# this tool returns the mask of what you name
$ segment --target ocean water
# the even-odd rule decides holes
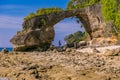
[[[12,51],[13,50],[13,48],[6,48],[8,51]],[[0,48],[0,52],[3,48]],[[5,48],[5,47],[4,47]]]

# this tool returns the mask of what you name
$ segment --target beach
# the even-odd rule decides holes
[[[11,80],[120,80],[120,51],[119,53],[120,49],[118,48],[114,48],[116,49],[111,50],[108,51],[103,54],[94,52],[92,53],[85,52],[81,52],[75,49],[67,49],[67,50],[63,52],[59,52],[55,50],[51,51],[40,52],[36,51],[30,52],[10,52],[6,54],[0,53],[0,77],[5,78],[3,77],[8,78]],[[114,50],[115,50],[113,54],[112,51]],[[115,52],[116,51],[118,52]]]

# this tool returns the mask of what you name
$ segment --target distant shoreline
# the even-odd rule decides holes
[[[12,51],[14,49],[11,47],[0,47],[0,51],[4,48],[6,48],[8,51]]]

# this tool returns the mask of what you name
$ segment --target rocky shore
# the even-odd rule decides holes
[[[8,79],[9,80],[120,80],[120,48],[114,48],[116,49],[108,50],[103,54],[96,53],[94,50],[92,53],[84,52],[85,53],[77,51],[79,50],[73,49],[67,49],[67,50],[63,52],[59,52],[55,50],[51,51],[41,52],[33,51],[35,52],[12,52],[6,53],[0,52],[0,77],[3,78],[8,78]],[[7,79],[3,79],[3,80],[7,80]]]

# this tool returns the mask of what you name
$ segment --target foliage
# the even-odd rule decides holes
[[[100,0],[71,0],[68,4],[66,9],[69,10],[82,8],[88,6],[92,5],[96,3],[100,2]]]
[[[36,15],[42,15],[51,13],[60,12],[63,10],[60,8],[41,8],[43,9],[39,9],[36,11]]]
[[[24,18],[24,20],[27,20],[31,18],[35,17],[35,13],[30,13],[29,15]]]
[[[41,8],[43,9],[39,9],[35,12],[37,13],[31,13],[27,16],[23,19],[26,20],[27,20],[32,18],[36,16],[43,15],[51,13],[61,12],[63,10],[60,8]]]
[[[118,30],[120,34],[120,0],[117,0],[117,7],[116,14],[115,25],[118,29]]]
[[[117,28],[119,33],[120,33],[120,13],[118,13],[116,17],[115,24]]]
[[[78,9],[76,8],[81,8],[92,5],[97,3],[101,3],[102,5],[102,13],[106,22],[112,21],[114,25],[114,27],[116,27],[120,35],[120,0],[70,0],[69,4],[68,2],[67,10]]]
[[[120,35],[120,1],[118,0],[101,0],[102,6],[102,11],[105,21],[107,22],[112,20],[114,25],[117,29]]]
[[[116,1],[114,0],[101,0],[102,4],[102,12],[104,16],[104,18],[106,21],[111,20],[113,20],[114,22],[115,16],[116,4],[115,6]]]
[[[46,25],[46,20],[42,19],[41,18],[41,23],[44,25]]]
[[[86,31],[84,32],[82,37],[78,39],[78,42],[81,41],[85,40],[87,38],[88,34]]]
[[[65,40],[67,44],[74,44],[72,43],[77,42],[81,41],[86,38],[85,35],[86,37],[86,33],[84,32],[78,31],[65,37],[64,40]]]
[[[67,10],[71,10],[75,8],[75,6],[74,6],[72,1],[69,1],[68,5],[67,3],[67,9],[66,7]]]

